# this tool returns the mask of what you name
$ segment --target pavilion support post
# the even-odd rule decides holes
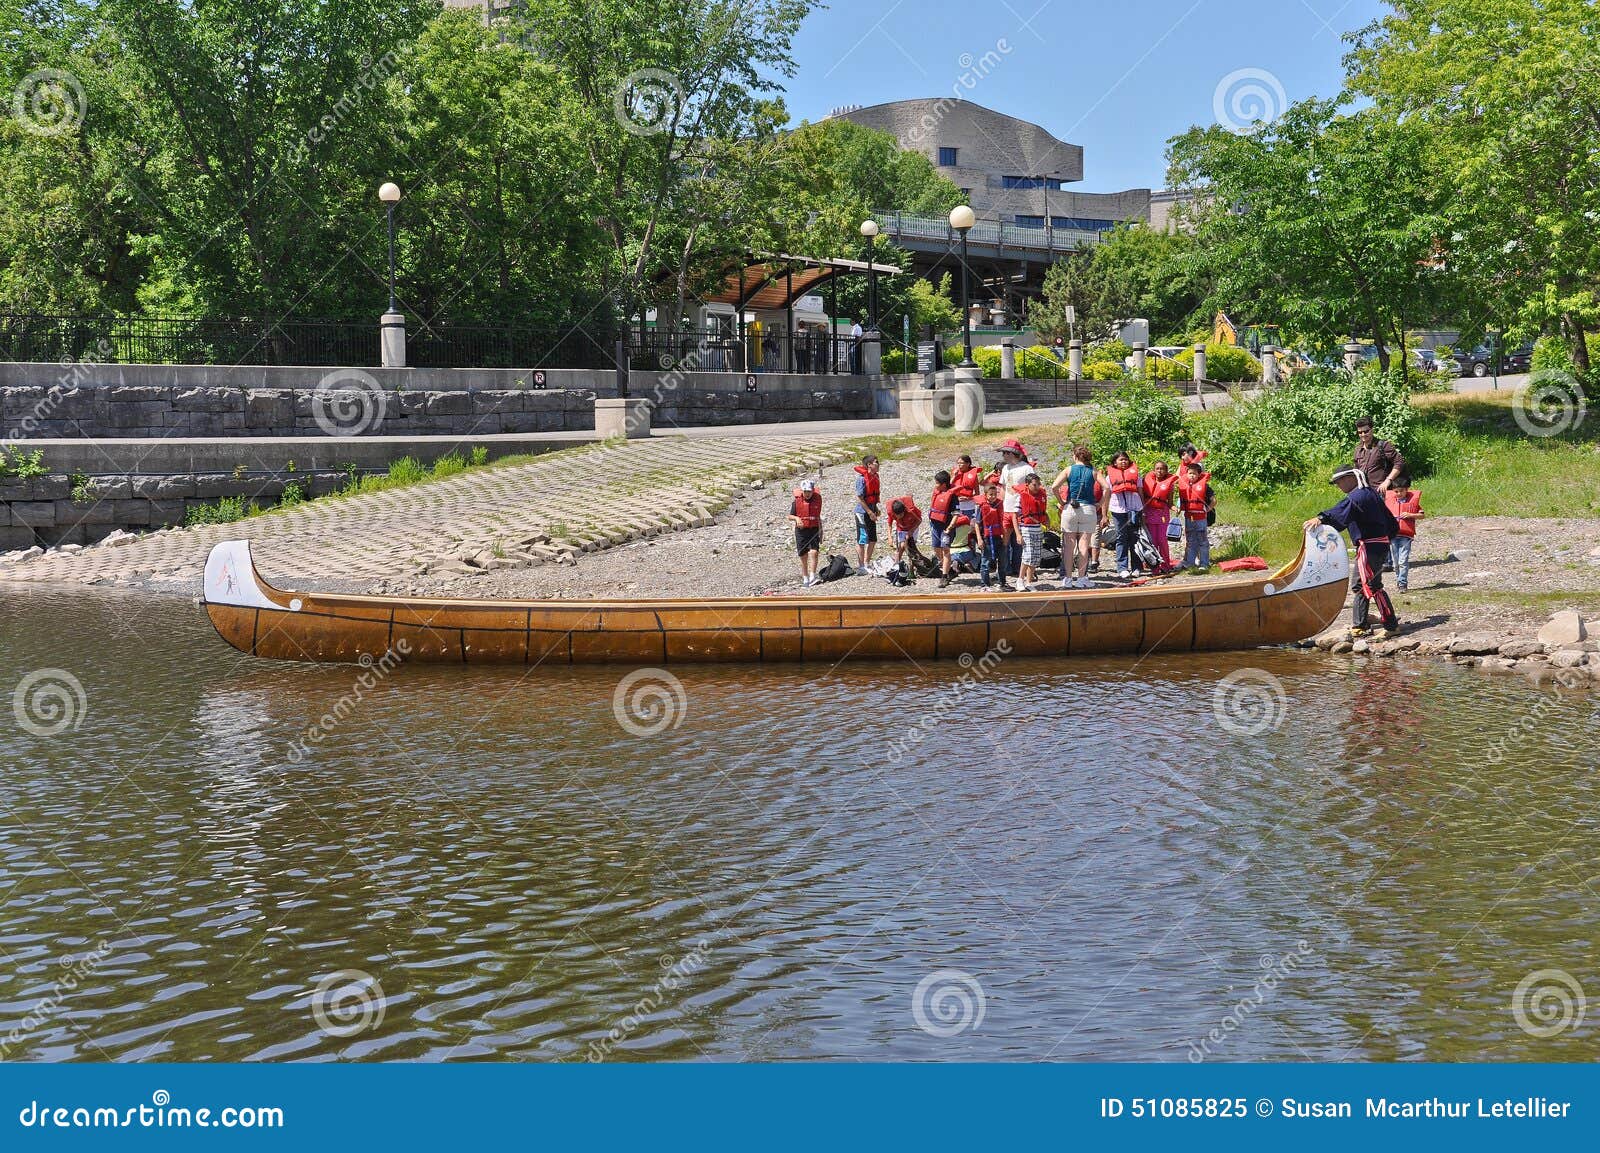
[[[783,349],[784,347],[784,372],[793,373],[795,366],[793,345],[794,327],[793,302],[793,271],[791,266],[785,272],[786,286],[785,326]]]

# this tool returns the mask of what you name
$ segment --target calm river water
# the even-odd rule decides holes
[[[622,671],[403,669],[360,688],[355,668],[261,663],[228,650],[187,601],[6,591],[0,594],[0,1039],[5,1059],[721,1059],[1593,1059],[1597,1015],[1577,1025],[1569,981],[1599,996],[1600,788],[1593,700],[1447,668],[1354,668],[1344,659],[1292,652],[1068,663],[1006,661],[942,711],[940,683],[960,668],[676,669],[682,688],[636,679],[628,692],[659,711],[618,716],[613,706]],[[1216,685],[1232,672],[1268,709],[1215,714]]]

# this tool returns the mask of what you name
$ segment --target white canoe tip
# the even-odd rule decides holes
[[[264,594],[256,578],[249,541],[245,540],[223,541],[213,547],[207,559],[204,572],[204,598],[207,603],[257,608],[281,608]]]
[[[1343,583],[1349,580],[1349,558],[1340,534],[1330,526],[1320,525],[1306,532],[1304,553],[1300,568],[1289,583],[1281,587],[1268,583],[1262,592],[1269,596],[1286,594],[1336,583]]]

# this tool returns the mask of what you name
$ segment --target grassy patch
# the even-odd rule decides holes
[[[1414,484],[1422,493],[1424,510],[1431,516],[1600,517],[1600,455],[1597,451],[1600,421],[1589,420],[1576,431],[1545,438],[1528,437],[1515,422],[1510,392],[1503,395],[1420,396],[1415,399],[1419,412],[1417,435],[1421,459],[1414,462]],[[1219,485],[1219,520],[1262,530],[1268,558],[1287,559],[1300,547],[1300,523],[1336,502],[1337,492],[1325,482],[1333,467],[1348,463],[1349,456],[1325,460],[1321,469],[1305,482],[1277,489],[1261,501],[1251,502]]]

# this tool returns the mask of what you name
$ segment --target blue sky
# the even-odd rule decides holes
[[[1195,123],[1216,123],[1214,99],[1223,78],[1235,76],[1231,89],[1248,103],[1251,87],[1275,101],[1280,90],[1288,101],[1335,94],[1341,83],[1342,34],[1360,28],[1389,9],[1377,0],[1059,0],[832,0],[830,7],[812,13],[795,42],[798,75],[785,86],[792,120],[817,120],[836,106],[949,94],[967,69],[962,60],[998,59],[965,98],[1041,125],[1059,137],[1084,147],[1085,173],[1079,191],[1111,191],[1164,184],[1164,143]],[[1002,37],[1010,51],[995,51]]]

